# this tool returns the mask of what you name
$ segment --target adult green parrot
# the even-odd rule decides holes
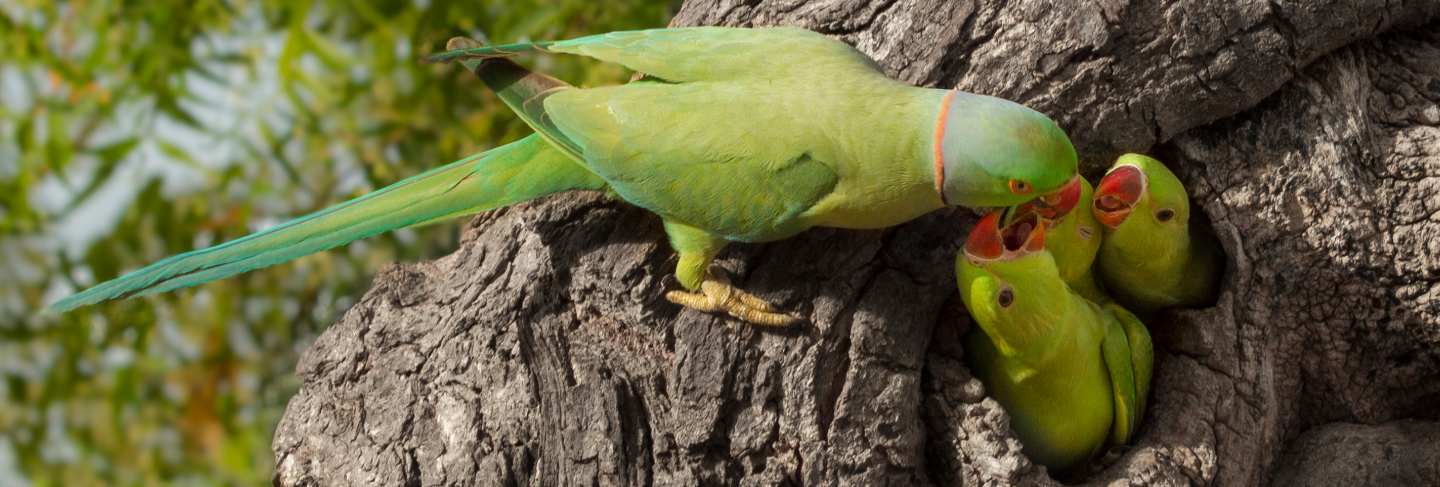
[[[946,205],[1007,206],[1052,193],[1074,176],[1077,156],[1067,137],[1050,118],[1018,104],[989,96],[909,86],[885,77],[871,59],[844,43],[803,29],[701,27],[618,32],[566,40],[479,47],[460,42],[432,60],[459,60],[481,69],[487,60],[533,50],[577,54],[623,65],[647,76],[646,82],[578,89],[503,62],[506,71],[486,79],[537,133],[514,143],[458,161],[315,214],[222,245],[172,257],[59,301],[57,309],[193,285],[273,264],[395,228],[486,210],[562,191],[577,189],[603,190],[660,216],[672,246],[679,254],[676,276],[686,291],[666,294],[673,302],[707,311],[722,311],[759,325],[784,325],[796,320],[708,272],[710,262],[729,241],[760,242],[783,239],[815,226],[866,229],[896,225]]]
[[[1011,417],[1011,425],[1031,460],[1061,472],[1077,467],[1107,447],[1128,443],[1144,413],[1151,375],[1152,353],[1150,338],[1142,322],[1117,304],[1097,305],[1074,292],[1064,283],[1052,254],[1045,249],[1046,225],[1034,215],[1023,217],[1001,229],[998,211],[983,218],[972,231],[955,265],[962,300],[979,327],[966,336],[966,348],[972,370]]]
[[[1158,160],[1139,154],[1125,154],[1118,159],[1097,186],[1093,204],[1094,217],[1104,226],[1104,236],[1097,261],[1099,275],[1106,287],[1120,302],[1137,311],[1149,312],[1168,307],[1189,307],[1206,305],[1215,297],[1223,263],[1220,247],[1212,234],[1190,223],[1189,198],[1180,180]]]
[[[1083,297],[1098,303],[1106,303],[1112,299],[1104,293],[1093,272],[1093,266],[1099,249],[1102,236],[1099,223],[1095,219],[1090,209],[1093,190],[1089,182],[1082,178],[1075,178],[1060,191],[1059,203],[1048,206],[1036,200],[1007,208],[1002,219],[1002,224],[1008,224],[1033,213],[1046,225],[1046,248],[1053,256],[1063,281]]]

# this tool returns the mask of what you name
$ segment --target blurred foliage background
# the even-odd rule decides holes
[[[60,316],[39,313],[45,303],[171,254],[228,240],[367,192],[423,170],[517,138],[528,131],[471,75],[458,67],[417,63],[455,34],[499,41],[566,37],[614,30],[663,26],[678,5],[672,0],[481,0],[471,2],[331,0],[58,1],[0,0],[0,485],[249,485],[269,483],[273,461],[269,441],[286,402],[299,386],[292,372],[299,353],[364,292],[373,273],[386,263],[436,257],[453,249],[460,225],[437,225],[389,234],[269,269],[183,291],[86,308]],[[581,86],[621,82],[628,74],[618,67],[559,57],[527,57],[523,62]]]

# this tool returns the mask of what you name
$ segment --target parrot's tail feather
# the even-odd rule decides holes
[[[544,104],[545,99],[556,93],[575,88],[567,83],[544,74],[529,70],[508,59],[492,58],[479,61],[464,61],[501,100],[529,126],[556,147],[564,151],[578,161],[583,159],[583,149],[559,129],[546,111]]]
[[[578,161],[583,160],[582,148],[560,130],[545,110],[544,100],[553,94],[575,88],[570,84],[547,75],[526,69],[503,56],[493,55],[459,57],[464,66],[475,73],[500,99],[530,127],[552,144]],[[508,46],[496,46],[486,47],[478,41],[463,37],[451,38],[447,45],[449,52],[508,53],[514,51]]]
[[[191,286],[283,262],[394,229],[497,208],[558,192],[575,189],[603,189],[606,183],[534,134],[519,141],[439,167],[338,205],[220,245],[173,256],[58,301],[49,308],[60,311],[108,300],[156,293]]]

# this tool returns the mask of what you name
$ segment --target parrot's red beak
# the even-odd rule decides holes
[[[984,216],[976,225],[968,237],[964,250],[973,260],[982,261],[997,260],[1026,254],[1043,250],[1046,223],[1033,213],[1022,216],[1003,228],[999,227],[1001,211],[994,211]]]
[[[1101,223],[1112,229],[1117,228],[1129,216],[1145,190],[1146,178],[1138,167],[1125,165],[1115,168],[1102,178],[1095,190],[1092,210],[1096,219]]]
[[[1013,214],[1016,219],[1021,218],[1032,212],[1037,214],[1042,218],[1053,222],[1065,216],[1078,205],[1082,192],[1082,185],[1080,176],[1076,175],[1066,185],[1059,189],[1018,206]]]

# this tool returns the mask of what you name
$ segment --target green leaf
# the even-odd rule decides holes
[[[156,108],[176,121],[194,129],[203,130],[203,127],[197,119],[185,109],[181,106],[177,97],[169,93],[164,93],[156,99]]]
[[[316,54],[319,59],[330,69],[344,72],[349,66],[348,56],[335,44],[328,39],[309,29],[302,29],[303,36],[312,53]]]
[[[200,171],[204,171],[207,169],[201,164],[190,154],[183,149],[163,139],[155,139],[154,142],[158,150],[174,162],[180,163],[185,166]]]
[[[89,181],[60,212],[61,216],[69,214],[93,196],[95,192],[107,182],[121,162],[141,141],[136,137],[129,137],[95,150],[94,154],[99,160],[99,164]]]

